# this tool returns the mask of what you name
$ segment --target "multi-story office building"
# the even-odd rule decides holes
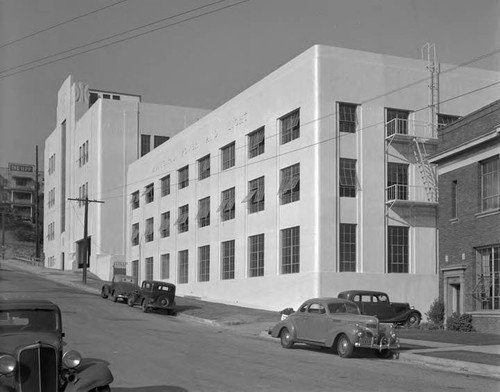
[[[37,193],[37,180],[40,193],[43,189],[43,173],[39,172],[37,179],[36,166],[32,164],[9,163],[7,168],[0,168],[0,202],[10,210],[16,216],[26,220],[33,221],[36,209]]]
[[[445,305],[445,313],[447,317],[454,313],[472,313],[475,330],[493,332],[500,328],[500,128],[500,101],[497,100],[442,129],[439,133],[438,149],[430,161],[438,165],[440,198],[438,218],[439,242],[440,293]]]
[[[51,268],[68,269],[82,268],[85,259],[84,224],[85,198],[92,200],[88,205],[88,235],[90,247],[89,270],[104,279],[109,279],[115,268],[123,268],[125,261],[124,227],[126,218],[126,204],[124,200],[127,167],[130,163],[154,149],[174,135],[206,114],[207,110],[143,103],[140,96],[93,90],[81,82],[74,83],[69,76],[62,85],[58,93],[57,126],[45,142],[45,170],[44,249],[46,266]]]
[[[438,294],[436,210],[437,200],[435,171],[426,158],[436,148],[438,123],[446,123],[493,99],[499,91],[486,88],[475,94],[465,94],[498,80],[498,73],[476,69],[439,67],[431,57],[424,61],[331,47],[314,46],[173,137],[170,141],[130,165],[127,180],[127,258],[129,271],[141,279],[152,278],[177,283],[178,293],[229,303],[273,309],[298,305],[305,297],[334,296],[342,290],[358,288],[386,290],[395,301],[409,301],[425,312]]]

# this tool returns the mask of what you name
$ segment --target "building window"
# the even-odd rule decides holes
[[[339,272],[356,272],[356,224],[340,224],[339,241],[340,245],[339,260]]]
[[[198,214],[197,218],[199,226],[200,227],[210,226],[210,197],[207,197],[198,201]]]
[[[248,135],[248,151],[249,159],[259,155],[264,153],[265,147],[265,129],[266,128],[262,127],[257,130],[249,134]]]
[[[264,276],[264,234],[260,234],[258,235],[250,236],[248,240],[249,254],[249,277],[253,277]]]
[[[170,194],[170,175],[168,175],[160,179],[161,185],[161,195],[162,197]]]
[[[401,226],[388,226],[388,273],[408,273],[409,259],[408,260],[409,250],[409,228]]]
[[[139,244],[139,223],[135,223],[132,225],[132,229],[131,240],[132,246],[135,246]]]
[[[210,175],[211,168],[210,161],[210,155],[208,155],[198,160],[198,180],[201,180],[209,177]]]
[[[408,165],[404,164],[389,162],[387,168],[387,200],[408,200]]]
[[[264,210],[265,192],[265,187],[264,176],[263,176],[251,181],[250,181],[248,186],[249,192],[243,201],[247,203],[249,213],[253,213],[258,212]]]
[[[235,142],[232,142],[226,146],[221,149],[222,163],[222,170],[225,170],[231,167],[235,166]]]
[[[286,204],[300,200],[300,164],[296,164],[281,170],[281,178],[279,190],[279,194],[281,199],[281,204]]]
[[[146,242],[150,242],[154,240],[154,229],[153,231],[154,220],[153,218],[149,218],[146,220],[145,229],[145,240]]]
[[[121,98],[121,97],[117,95],[113,95],[112,98],[114,100],[120,100]]]
[[[408,123],[409,119],[410,111],[404,110],[392,109],[386,108],[386,126],[387,136],[391,136],[395,134],[404,134],[404,135],[408,134]]]
[[[473,294],[474,298],[478,299],[481,303],[481,309],[492,309],[496,310],[500,309],[500,246],[496,245],[490,247],[479,249],[477,251],[480,266],[478,278]]]
[[[451,215],[451,219],[457,219],[458,215],[458,205],[457,201],[458,193],[458,182],[455,180],[456,181],[452,181],[451,186]]]
[[[153,200],[154,202],[154,184],[152,183],[150,184],[145,187],[144,195],[145,193],[145,203],[147,204],[152,202]]]
[[[285,144],[291,141],[300,137],[300,110],[298,109],[280,118],[280,124],[281,144]]]
[[[141,157],[145,155],[150,152],[151,135],[141,134],[141,156],[140,154]]]
[[[88,162],[88,140],[79,147],[79,165],[80,167],[84,165]]]
[[[221,197],[222,201],[220,207],[219,205],[219,210],[221,214],[221,220],[226,221],[235,218],[235,187],[229,189],[222,192]]]
[[[168,136],[155,135],[154,138],[154,148],[155,148],[162,144],[170,139]]]
[[[178,251],[178,283],[181,284],[188,283],[188,250]]]
[[[55,154],[53,154],[49,159],[49,164],[48,173],[49,175],[55,172]]]
[[[345,103],[339,103],[338,109],[339,129],[340,132],[354,133],[356,131],[357,121],[357,114],[356,116],[357,109],[357,105]]]
[[[481,200],[481,211],[487,211],[500,208],[500,173],[499,156],[497,156],[480,162]]]
[[[146,275],[146,280],[153,280],[153,257],[147,257],[145,260],[145,266],[146,270],[145,277]]]
[[[132,276],[135,280],[137,283],[139,280],[139,260],[133,260],[132,263],[131,272]]]
[[[222,242],[222,274],[221,278],[224,280],[230,279],[234,279],[235,275],[235,241],[233,240]]]
[[[339,193],[340,197],[356,197],[357,182],[356,169],[356,160],[352,159],[340,158],[339,163]]]
[[[210,275],[210,246],[206,245],[198,248],[198,257],[199,261],[198,276],[198,282],[205,282],[209,281]]]
[[[438,113],[437,117],[438,129],[440,129],[456,121],[461,117],[459,116],[450,115],[442,114]]]
[[[186,166],[178,170],[178,177],[179,189],[182,189],[188,186],[189,184],[189,166]]]
[[[139,191],[136,191],[131,194],[131,203],[132,209],[135,209],[139,208],[140,200],[139,195]]]
[[[178,218],[176,222],[178,226],[178,232],[180,233],[187,232],[189,229],[189,205],[185,205],[178,208]]]
[[[300,226],[290,228],[281,230],[281,274],[300,273]]]
[[[170,254],[166,253],[168,254],[163,254],[160,256],[161,260],[161,279],[170,279]]]
[[[161,214],[160,232],[160,236],[163,238],[171,236],[170,235],[170,213],[169,211]]]

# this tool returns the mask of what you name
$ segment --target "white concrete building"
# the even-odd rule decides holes
[[[93,90],[81,82],[74,83],[70,75],[63,83],[58,93],[57,126],[45,142],[45,172],[44,245],[45,263],[48,268],[73,269],[82,268],[85,257],[84,236],[84,202],[67,200],[71,198],[97,200],[105,203],[89,203],[88,230],[91,250],[90,254],[89,271],[105,279],[109,279],[114,268],[125,268],[125,245],[124,238],[126,217],[125,186],[127,166],[206,114],[206,110],[142,103],[140,96]]]
[[[486,88],[474,94],[460,95],[498,80],[498,73],[476,69],[442,67],[439,75],[437,63],[332,47],[314,46],[175,136],[170,141],[130,165],[127,178],[127,259],[129,271],[140,279],[152,278],[176,283],[179,295],[191,295],[214,301],[278,310],[288,306],[296,307],[306,298],[318,296],[335,296],[342,290],[358,288],[387,291],[393,300],[410,302],[424,313],[438,294],[435,172],[426,159],[437,143],[437,124],[447,122],[493,100],[498,94],[498,89]]]

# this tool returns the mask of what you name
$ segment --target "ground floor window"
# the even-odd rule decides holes
[[[139,261],[137,260],[133,260],[132,263],[131,273],[133,277],[134,277],[136,282],[139,282]]]
[[[145,273],[146,279],[147,280],[153,280],[153,257],[149,257],[145,259],[146,275]]]
[[[235,275],[235,240],[228,241],[222,242],[222,279],[234,279]]]
[[[340,224],[339,241],[340,248],[339,251],[339,272],[356,272],[356,224]]]
[[[408,273],[409,269],[409,228],[404,226],[388,226],[388,273]]]
[[[481,309],[500,309],[500,259],[500,245],[493,246],[477,249],[477,252],[479,267],[476,285],[474,292],[474,296],[481,304]]]
[[[170,254],[162,254],[161,257],[161,279],[170,279]]]
[[[179,251],[178,256],[178,283],[180,284],[184,283],[188,283],[188,250],[182,250],[184,251]]]
[[[281,230],[281,273],[284,274],[296,273],[300,272],[300,226],[290,228]]]
[[[249,236],[249,276],[251,277],[264,276],[264,234],[258,234],[260,235]]]
[[[205,282],[209,281],[210,273],[210,246],[206,245],[198,248],[199,265],[198,276],[198,282]]]

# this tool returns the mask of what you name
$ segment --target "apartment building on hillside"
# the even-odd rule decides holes
[[[438,165],[440,198],[438,219],[439,241],[440,297],[444,300],[446,317],[454,313],[472,313],[475,330],[486,332],[497,332],[500,327],[500,99],[463,117],[440,131],[438,149],[430,161]]]
[[[104,203],[89,203],[88,235],[90,246],[89,270],[103,279],[109,279],[115,270],[122,271],[126,265],[124,236],[126,215],[125,190],[127,168],[130,163],[153,150],[190,124],[194,123],[209,111],[199,109],[143,103],[140,96],[91,89],[84,83],[74,82],[70,75],[62,85],[58,93],[57,126],[45,142],[45,176],[44,243],[45,263],[48,268],[69,269],[81,269],[86,258],[84,238],[84,199],[97,200]]]
[[[498,73],[476,69],[440,67],[430,58],[424,61],[319,45],[311,48],[193,124],[147,155],[130,164],[127,177],[126,238],[128,270],[140,280],[152,278],[176,283],[179,294],[234,304],[278,310],[288,306],[295,307],[308,297],[336,296],[339,291],[357,288],[384,290],[396,301],[409,301],[424,313],[438,296],[437,233],[436,210],[438,201],[435,167],[429,164],[428,156],[436,150],[439,124],[443,125],[494,99],[498,92],[486,88],[474,94],[464,94],[498,80]]]

